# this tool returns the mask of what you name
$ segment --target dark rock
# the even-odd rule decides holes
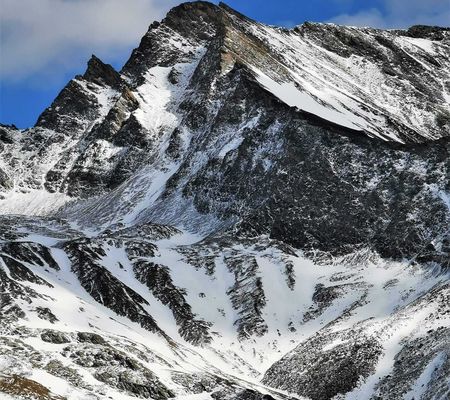
[[[83,343],[86,342],[98,345],[107,345],[107,343],[104,338],[100,335],[94,333],[84,332],[78,332],[77,335],[78,341]]]
[[[57,271],[61,268],[59,266],[55,261],[50,253],[49,248],[37,243],[29,242],[16,242],[13,241],[0,244],[0,252],[5,254],[16,260],[33,264],[40,267],[44,267],[47,266]]]
[[[179,327],[179,333],[185,340],[196,345],[204,345],[209,343],[213,340],[209,332],[210,323],[204,321],[196,318],[196,315],[192,312],[191,307],[187,302],[185,298],[186,292],[173,284],[169,269],[164,266],[144,261],[138,261],[134,263],[133,268],[137,279],[148,287],[152,292],[155,297],[170,308]]]
[[[58,321],[58,319],[51,311],[48,307],[38,307],[37,306],[36,311],[38,315],[41,319],[49,321],[50,323],[54,323]]]
[[[6,190],[9,190],[13,188],[14,184],[10,177],[9,177],[7,173],[0,168],[0,188],[2,188]]]
[[[314,338],[299,346],[272,366],[265,374],[263,381],[267,385],[291,392],[316,400],[325,400],[334,398],[336,395],[348,393],[355,388],[361,378],[365,378],[374,372],[377,361],[382,352],[380,344],[373,340],[360,338],[336,346],[327,352],[313,342],[321,339]]]
[[[442,40],[447,37],[450,37],[450,28],[440,27],[434,26],[416,25],[409,28],[404,34],[411,37],[417,38],[421,38],[433,40]]]
[[[98,372],[94,374],[95,378],[100,381],[124,391],[143,398],[159,400],[164,400],[175,397],[173,393],[159,382],[157,378],[153,374],[147,373],[143,373],[143,383],[137,383],[134,378],[134,377],[126,372],[121,372],[118,374],[113,371],[110,372],[106,371],[104,372]]]
[[[68,335],[65,333],[58,331],[46,329],[46,330],[42,331],[41,335],[40,335],[42,340],[46,342],[57,344],[61,344],[70,343],[71,341]]]
[[[88,66],[86,71],[82,77],[86,80],[100,85],[104,85],[120,90],[124,85],[119,73],[115,71],[113,67],[109,64],[105,64],[98,58],[93,54],[91,58],[88,62]]]
[[[106,254],[100,243],[87,239],[69,242],[64,246],[72,262],[72,270],[78,277],[81,284],[95,300],[116,312],[119,315],[128,317],[132,321],[137,322],[144,328],[154,332],[158,332],[162,333],[152,316],[142,307],[143,303],[147,306],[148,302],[133,290],[120,281],[99,262]]]
[[[8,256],[3,255],[1,258],[8,269],[11,277],[16,280],[21,281],[26,281],[37,284],[41,285],[45,285],[51,288],[54,287],[42,278],[35,274],[27,267],[23,264],[15,259]]]
[[[256,260],[251,257],[244,257],[241,255],[236,255],[235,257],[231,257],[224,260],[230,271],[235,275],[235,284],[229,289],[227,293],[230,297],[233,307],[238,311],[239,319],[235,321],[239,334],[240,338],[249,338],[250,335],[262,336],[267,332],[268,328],[262,316],[262,311],[266,303],[266,301],[261,278],[257,276],[256,272],[258,268]]]

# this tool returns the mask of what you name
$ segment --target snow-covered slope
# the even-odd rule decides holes
[[[448,272],[440,268],[385,260],[365,249],[334,260],[307,259],[302,253],[264,237],[242,240],[224,236],[206,241],[169,227],[150,225],[110,230],[92,238],[64,223],[8,217],[2,220],[1,266],[2,270],[2,362],[4,375],[21,375],[44,384],[57,394],[75,399],[97,395],[125,398],[122,390],[138,397],[163,398],[206,391],[222,398],[235,398],[246,389],[270,394],[276,398],[287,398],[273,387],[314,399],[331,398],[336,394],[350,392],[346,398],[369,398],[377,392],[392,394],[392,398],[413,389],[429,362],[440,356],[440,364],[423,382],[440,394],[446,387],[444,377],[448,368],[448,299],[449,293]],[[421,361],[401,368],[397,366],[400,351],[404,359]],[[420,357],[415,346],[403,344],[425,341],[435,330],[437,335],[420,347]]]
[[[418,26],[402,32],[307,23],[290,30],[258,24],[228,7],[199,1],[176,6],[161,23],[154,22],[120,73],[93,56],[84,75],[73,78],[33,127],[22,132],[11,126],[0,125],[0,395],[52,399],[154,398],[249,400],[276,399],[444,399],[449,395],[450,347],[449,271],[450,265],[449,139],[450,127],[450,29]]]

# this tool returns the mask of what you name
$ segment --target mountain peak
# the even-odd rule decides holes
[[[196,1],[183,3],[171,9],[162,23],[166,24],[186,37],[194,37],[197,39],[204,40],[210,38],[209,30],[205,25],[211,24],[216,25],[220,22],[221,10],[218,6],[212,3],[203,1]]]
[[[122,80],[119,73],[110,65],[105,63],[95,55],[92,55],[87,64],[87,68],[83,76],[83,78],[91,82],[104,86],[106,85],[115,88],[120,88],[122,85]]]

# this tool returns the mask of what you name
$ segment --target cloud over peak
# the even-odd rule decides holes
[[[0,79],[9,83],[37,82],[41,84],[62,80],[64,74],[75,71],[80,72],[90,55],[94,53],[107,62],[120,64],[129,56],[131,48],[136,46],[152,21],[161,19],[168,10],[184,0],[0,0],[0,56],[2,60],[0,67]],[[333,4],[341,10],[360,10],[352,12],[344,12],[328,21],[346,25],[367,26],[383,28],[405,28],[414,24],[449,25],[450,17],[450,0],[366,0],[321,0],[327,4]],[[241,0],[245,4],[253,3],[256,8],[260,0]],[[295,25],[294,23],[285,21],[282,25]],[[303,0],[298,0],[300,10]]]
[[[175,0],[22,0],[1,0],[0,17],[2,63],[0,73],[1,79],[20,80],[40,73],[48,67],[63,69],[71,69],[74,63],[79,63],[80,55],[84,58],[94,52],[106,57],[110,56],[119,51],[128,50],[137,44],[151,22],[162,17],[172,6],[179,2]]]

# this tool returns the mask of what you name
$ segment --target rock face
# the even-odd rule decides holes
[[[307,23],[290,30],[262,25],[225,6],[200,1],[178,5],[160,22],[153,23],[120,72],[92,55],[85,73],[71,80],[32,128],[20,132],[15,126],[0,125],[0,333],[0,390],[10,394],[18,382],[33,382],[45,376],[35,387],[50,398],[86,399],[134,397],[164,399],[193,395],[211,399],[362,399],[445,398],[448,394],[445,378],[449,372],[450,174],[450,28],[419,26],[394,31]]]

